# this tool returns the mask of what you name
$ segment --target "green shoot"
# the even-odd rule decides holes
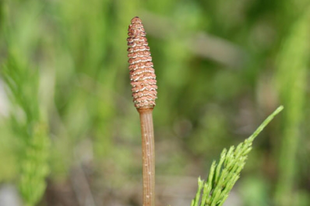
[[[215,161],[212,163],[208,178],[206,182],[198,178],[198,190],[195,197],[192,201],[191,206],[220,206],[224,203],[227,198],[229,193],[236,182],[239,179],[241,171],[244,167],[249,152],[251,151],[253,142],[256,137],[268,124],[279,112],[283,110],[283,106],[279,106],[270,116],[268,116],[265,120],[256,130],[252,135],[243,142],[239,144],[236,148],[232,145],[229,150],[225,149],[222,151],[220,159],[218,163]]]

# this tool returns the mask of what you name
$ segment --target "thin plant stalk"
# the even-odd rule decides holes
[[[139,109],[141,129],[142,144],[143,176],[143,205],[146,206],[151,206],[155,205],[155,159],[154,134],[153,123],[152,110],[154,109]]]

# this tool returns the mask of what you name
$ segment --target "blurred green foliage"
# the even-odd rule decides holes
[[[282,116],[272,123],[257,141],[253,153],[242,174],[245,178],[235,187],[244,205],[256,205],[246,198],[248,189],[262,193],[255,196],[258,203],[276,203],[281,206],[288,204],[282,200],[290,194],[296,205],[309,205],[309,159],[310,146],[308,122],[310,117],[309,102],[309,86],[307,80],[309,73],[307,28],[309,24],[305,17],[309,10],[307,0],[272,1],[246,0],[192,1],[159,0],[153,1],[88,0],[41,0],[2,0],[0,4],[0,89],[5,91],[0,100],[0,183],[18,183],[25,202],[33,193],[29,204],[36,202],[41,194],[29,191],[40,181],[37,191],[44,191],[44,179],[47,174],[47,189],[39,205],[76,205],[90,199],[98,205],[140,205],[141,181],[141,162],[139,118],[132,103],[129,80],[126,46],[127,30],[131,17],[139,16],[144,23],[152,54],[158,82],[158,100],[154,112],[158,188],[169,188],[181,181],[173,178],[193,177],[190,184],[195,185],[186,199],[182,199],[182,191],[175,191],[173,198],[160,189],[158,205],[177,205],[177,199],[181,199],[188,206],[196,191],[196,177],[206,177],[211,163],[225,147],[239,143],[253,132],[260,122],[280,104],[286,106]],[[35,166],[28,170],[23,166],[32,161]],[[26,175],[37,178],[21,181]],[[68,194],[66,198],[70,203],[63,200],[63,190]],[[178,188],[189,188],[188,183]],[[268,194],[261,188],[268,188]],[[296,83],[304,85],[294,87]]]
[[[309,25],[310,19],[310,7],[305,10],[305,11],[296,21],[292,26],[292,30],[285,41],[281,50],[279,53],[277,65],[278,70],[277,72],[279,92],[282,100],[290,109],[285,115],[283,119],[283,125],[286,125],[283,129],[283,140],[281,144],[279,160],[279,182],[277,186],[277,199],[276,201],[278,205],[292,205],[296,201],[292,189],[294,185],[296,173],[296,156],[298,149],[298,145],[302,134],[300,126],[304,119],[303,113],[304,109],[305,99],[307,95],[306,91],[308,59],[310,55],[310,45],[306,43],[310,38],[310,29]],[[290,58],[290,62],[286,60]],[[292,68],[297,68],[293,70]]]

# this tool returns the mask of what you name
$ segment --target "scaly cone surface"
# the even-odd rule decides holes
[[[131,21],[128,30],[128,36],[127,40],[128,44],[128,51],[130,76],[131,83],[132,87],[132,92],[133,100],[134,104],[137,109],[149,108],[153,108],[155,105],[155,99],[157,99],[157,93],[156,76],[153,68],[153,64],[149,46],[146,38],[146,34],[142,23],[140,17],[134,17]]]

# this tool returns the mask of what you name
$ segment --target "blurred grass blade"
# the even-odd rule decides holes
[[[310,20],[310,7],[306,7],[298,19],[292,24],[289,35],[284,40],[280,51],[279,52],[277,62],[277,71],[276,76],[281,103],[287,108],[283,114],[283,118],[282,125],[283,131],[281,136],[281,140],[278,141],[280,145],[280,150],[278,170],[279,171],[277,188],[276,190],[275,205],[284,206],[294,205],[295,201],[293,191],[296,174],[297,162],[296,157],[298,150],[298,143],[301,137],[300,128],[304,118],[304,110],[306,94],[307,74],[307,69],[309,61],[310,51],[310,46],[309,42],[310,36],[310,28],[309,24]]]

